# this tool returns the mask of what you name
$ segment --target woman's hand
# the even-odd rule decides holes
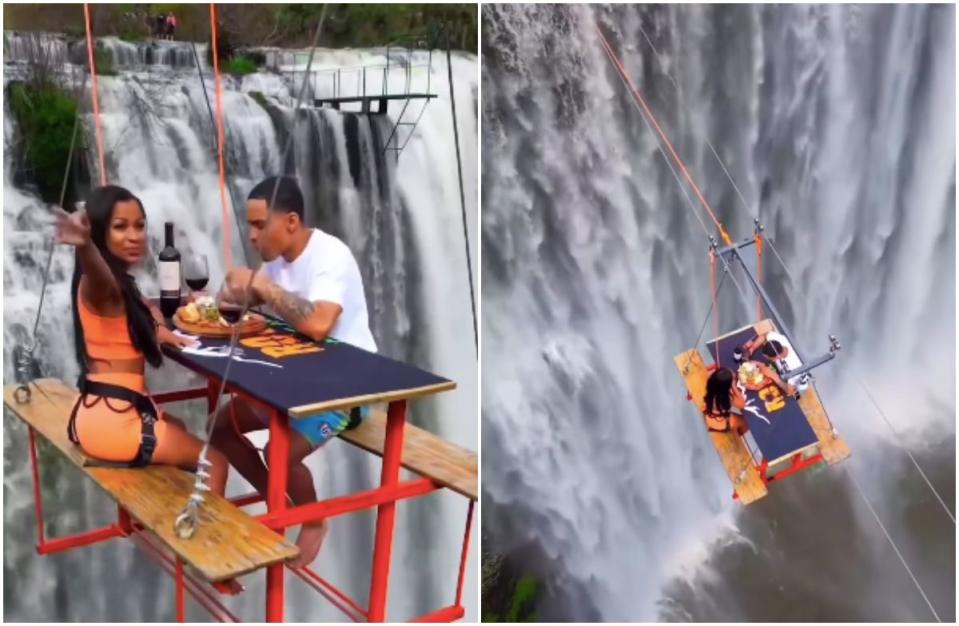
[[[179,349],[193,346],[197,344],[197,340],[193,338],[189,338],[178,335],[174,333],[164,326],[159,326],[157,332],[157,339],[159,343],[173,346]]]
[[[731,388],[731,400],[732,406],[742,409],[746,406],[746,399],[735,381]]]
[[[77,211],[73,213],[69,213],[57,207],[56,212],[55,235],[57,243],[70,245],[81,248],[89,244],[91,228],[89,219],[85,211]]]

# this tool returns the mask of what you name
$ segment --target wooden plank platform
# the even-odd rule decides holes
[[[448,488],[475,501],[478,496],[478,465],[476,453],[465,449],[443,440],[429,432],[407,423],[405,427],[401,465],[412,472],[431,479]],[[378,455],[382,456],[385,439],[387,413],[380,411],[372,411],[359,427],[342,432],[339,437],[361,448]]]
[[[4,386],[4,406],[51,442],[146,528],[152,532],[169,548],[210,582],[225,581],[272,564],[284,562],[298,556],[298,548],[279,534],[267,528],[223,498],[209,493],[199,515],[200,522],[194,536],[188,540],[179,540],[172,527],[193,489],[193,474],[168,466],[151,466],[140,469],[121,469],[85,466],[90,459],[70,441],[66,432],[69,415],[79,392],[57,379],[37,380],[29,403],[19,404],[14,397],[15,385]]]
[[[815,385],[811,384],[807,390],[800,395],[799,404],[816,434],[819,441],[819,449],[825,460],[830,464],[835,464],[849,457],[851,453],[849,446],[842,437],[832,431],[828,417],[818,395]]]
[[[709,436],[718,454],[738,497],[743,504],[749,504],[767,495],[767,487],[763,482],[741,437],[734,432],[712,432],[707,430]],[[700,423],[705,431],[706,427],[702,417],[704,409],[703,399],[709,374],[702,357],[697,349],[693,349],[676,356],[674,360],[686,384],[687,389],[700,415]]]

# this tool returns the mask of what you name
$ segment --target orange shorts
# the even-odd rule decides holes
[[[82,450],[91,457],[104,461],[117,462],[128,462],[135,458],[140,446],[142,421],[138,412],[132,404],[119,400],[88,394],[81,402],[76,413],[75,428]],[[90,380],[127,387],[145,395],[147,394],[142,376],[133,374],[114,374],[90,375]],[[163,418],[163,413],[157,408],[158,421],[153,425],[158,447],[164,438],[169,425]]]

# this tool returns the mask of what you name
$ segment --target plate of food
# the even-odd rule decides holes
[[[759,364],[754,361],[745,361],[739,368],[738,373],[739,380],[747,389],[756,390],[763,388],[769,382],[763,374]]]
[[[209,337],[230,337],[234,330],[234,326],[238,326],[239,334],[242,337],[258,334],[267,328],[267,320],[258,314],[249,312],[244,315],[242,320],[238,319],[240,310],[220,310],[213,298],[209,296],[203,296],[193,302],[179,308],[173,317],[173,324],[182,331],[193,335]]]

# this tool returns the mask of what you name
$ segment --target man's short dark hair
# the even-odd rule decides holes
[[[269,210],[279,213],[296,213],[302,222],[304,218],[304,202],[302,193],[295,179],[287,176],[271,176],[256,185],[249,193],[248,200],[264,200]],[[276,188],[275,200],[271,206],[270,201]]]
[[[766,356],[771,358],[775,358],[779,356],[783,350],[783,346],[779,341],[775,340],[771,340],[764,344],[762,349],[762,353]]]

